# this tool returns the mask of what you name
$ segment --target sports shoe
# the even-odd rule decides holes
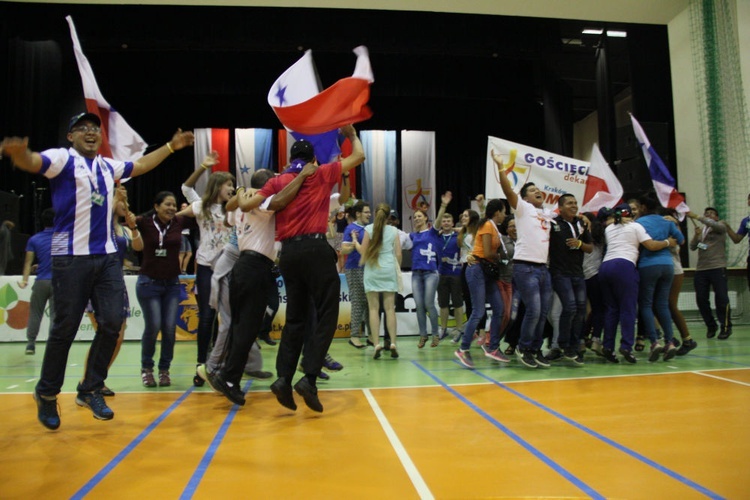
[[[94,392],[92,393],[78,393],[75,401],[77,405],[91,410],[95,418],[101,420],[110,420],[114,417],[114,413],[107,405],[102,395],[98,392]]]
[[[666,345],[666,346],[664,350],[663,358],[664,362],[670,360],[675,357],[677,350],[677,349],[671,342]]]
[[[326,354],[325,359],[323,365],[327,370],[334,371],[339,371],[343,369],[343,365],[332,358],[330,354]]]
[[[464,351],[459,349],[454,352],[454,354],[459,360],[461,364],[467,368],[471,369],[475,368],[471,355],[469,351]]]
[[[677,349],[676,356],[683,356],[689,353],[689,352],[697,347],[697,342],[692,339],[682,341],[682,345]]]
[[[25,350],[25,354],[28,355],[34,355],[35,353],[35,344],[33,343],[28,343]]]
[[[57,430],[60,426],[60,420],[56,396],[50,399],[40,395],[34,389],[33,396],[38,408],[38,419],[43,426],[51,430]]]
[[[710,339],[715,337],[718,330],[718,327],[716,326],[712,326],[714,327],[709,327],[707,330],[706,337]]]
[[[498,348],[490,352],[489,349],[484,349],[484,355],[489,358],[495,361],[506,363],[510,362],[510,359],[503,354]]]
[[[535,359],[538,366],[540,367],[547,368],[551,366],[550,360],[543,354],[541,350],[538,350],[535,355]]]
[[[427,339],[429,337],[425,336],[420,336],[420,338],[418,344],[418,348],[421,349],[426,345]]]
[[[657,342],[651,345],[651,349],[649,357],[649,362],[654,362],[658,361],[659,357],[664,350],[664,346]]]
[[[546,359],[550,361],[556,361],[562,358],[563,354],[560,348],[556,347],[549,350],[546,356]]]
[[[169,372],[168,370],[160,370],[158,376],[159,381],[158,384],[161,387],[166,387],[171,386],[171,381],[170,377]]]
[[[441,328],[440,331],[439,337],[439,341],[441,341],[448,337],[449,335],[447,328]]]
[[[232,402],[240,406],[244,406],[245,402],[245,394],[234,384],[225,380],[220,372],[212,372],[214,373],[209,373],[210,385]]]
[[[619,352],[623,357],[626,362],[633,364],[637,363],[637,359],[632,353],[632,352],[623,348],[619,348]]]
[[[196,370],[197,375],[203,380],[208,383],[209,387],[214,391],[218,393],[221,393],[218,388],[215,388],[213,378],[214,372],[209,372],[205,364],[199,364]]]
[[[196,387],[201,387],[205,384],[205,380],[198,375],[197,368],[201,365],[199,364],[197,365],[196,366],[196,373],[193,378],[193,385]]]
[[[329,375],[325,372],[321,370],[321,371],[318,375],[318,379],[326,381],[330,380],[330,375]]]
[[[521,352],[517,347],[515,352],[518,360],[524,365],[530,368],[537,368],[538,364],[533,353],[530,351]]]
[[[614,364],[618,364],[620,362],[614,353],[614,352],[609,349],[603,346],[602,351],[602,356],[606,361]]]
[[[141,372],[142,384],[146,387],[152,388],[157,386],[156,382],[153,375],[153,369],[142,369]]]
[[[732,335],[732,329],[731,325],[727,327],[726,328],[722,327],[719,334],[717,338],[721,340],[725,340],[726,339]]]
[[[597,355],[601,357],[603,356],[603,347],[600,339],[595,337],[591,339],[591,350]]]
[[[574,347],[568,347],[563,350],[563,357],[568,360],[575,360],[578,356],[578,352],[576,348]]]
[[[263,380],[270,379],[273,375],[271,372],[259,370],[254,370],[256,371],[246,371],[244,374],[253,379],[259,380]]]
[[[584,359],[584,355],[583,353],[579,353],[576,358],[571,360],[574,364],[578,366],[582,366],[585,364]]]
[[[99,392],[105,397],[111,397],[115,396],[115,392],[109,388],[105,385],[100,390]]]
[[[395,342],[390,345],[390,348],[391,358],[396,359],[400,356],[399,355]]]

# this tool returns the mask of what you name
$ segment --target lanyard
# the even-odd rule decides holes
[[[163,241],[166,234],[171,226],[172,221],[170,220],[169,224],[167,225],[166,229],[162,230],[156,221],[156,216],[155,213],[152,217],[153,222],[159,234],[159,249],[163,248]]]
[[[444,252],[446,248],[449,243],[451,238],[456,233],[452,232],[446,237],[446,235],[442,234],[441,235],[443,239],[444,243],[442,250]]]

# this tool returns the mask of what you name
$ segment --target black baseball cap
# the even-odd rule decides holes
[[[300,159],[308,161],[312,161],[314,158],[314,148],[312,143],[306,140],[302,139],[295,142],[291,148],[290,155],[290,161],[296,159]]]
[[[399,215],[397,211],[395,210],[391,210],[388,217],[390,218],[399,220]]]
[[[81,113],[74,116],[70,119],[68,132],[70,132],[79,122],[87,120],[92,122],[96,124],[97,126],[101,127],[101,121],[99,117],[95,114],[86,112],[87,113]]]

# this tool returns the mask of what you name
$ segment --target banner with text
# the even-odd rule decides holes
[[[485,195],[486,199],[499,198],[505,198],[499,183],[498,171],[491,155],[492,150],[503,157],[504,162],[507,167],[512,149],[516,150],[515,165],[508,176],[514,191],[518,193],[524,184],[532,181],[545,195],[545,206],[555,209],[560,195],[569,193],[575,196],[580,207],[584,204],[584,196],[590,163],[585,161],[570,158],[491,136],[488,135]]]

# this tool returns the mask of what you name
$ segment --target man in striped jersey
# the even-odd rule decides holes
[[[67,138],[73,147],[34,152],[28,148],[28,138],[6,137],[0,144],[0,153],[7,154],[19,169],[43,175],[49,179],[55,216],[52,240],[52,287],[55,300],[55,318],[47,343],[40,379],[34,392],[40,422],[49,429],[57,429],[60,425],[56,396],[62,388],[69,350],[77,332],[86,304],[90,299],[97,316],[98,328],[91,346],[84,375],[77,388],[76,404],[91,409],[95,418],[102,420],[113,419],[114,413],[106,404],[100,393],[117,340],[122,321],[124,283],[112,231],[112,208],[115,182],[143,174],[153,169],[175,151],[194,144],[193,132],[177,131],[168,143],[134,162],[124,162],[101,157],[98,153],[102,140],[100,118],[93,113],[82,113],[71,118]]]

